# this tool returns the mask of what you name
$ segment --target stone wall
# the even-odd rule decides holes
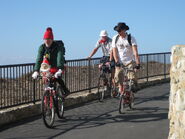
[[[168,139],[185,139],[185,45],[177,45],[172,47],[172,51],[171,60],[172,63],[170,73],[171,83],[170,100],[169,98],[170,103],[169,108],[169,112],[170,128],[169,135]]]

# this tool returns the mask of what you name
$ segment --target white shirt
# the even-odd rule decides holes
[[[117,48],[118,50],[118,52],[119,62],[123,63],[125,65],[129,64],[130,62],[134,60],[135,62],[135,59],[132,48],[133,45],[137,45],[135,38],[132,35],[131,38],[132,47],[129,43],[128,40],[128,36],[127,36],[124,38],[123,38],[120,36],[116,35],[115,35],[112,40],[112,48]],[[118,36],[119,38],[118,37],[117,41],[115,44],[116,38]]]
[[[99,49],[101,46],[102,50],[103,56],[110,56],[110,52],[112,49],[112,40],[113,39],[109,38],[108,39],[105,43],[101,43],[101,39],[97,41],[96,46],[95,47]]]

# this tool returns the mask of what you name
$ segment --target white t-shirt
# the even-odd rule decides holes
[[[96,46],[95,47],[99,49],[101,46],[102,50],[103,56],[110,56],[110,52],[112,49],[112,40],[113,39],[109,38],[108,39],[105,43],[101,42],[101,39],[97,41]]]
[[[129,64],[133,59],[135,62],[135,59],[132,48],[133,45],[137,45],[135,38],[132,36],[131,35],[131,40],[132,46],[129,44],[128,39],[128,35],[124,38],[121,37],[121,36],[115,35],[112,40],[112,48],[116,48],[118,49],[118,53],[119,61],[120,62],[126,65],[127,64]],[[118,41],[115,43],[117,36],[120,37],[116,40]]]

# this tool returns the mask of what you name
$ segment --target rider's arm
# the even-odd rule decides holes
[[[64,61],[65,63],[64,55],[62,49],[62,47],[58,47],[57,58],[57,68],[63,70],[64,68]]]
[[[101,46],[98,40],[97,42],[94,49],[90,55],[89,58],[91,58],[97,51]]]
[[[112,61],[113,59],[113,49],[111,49],[110,53],[110,57],[109,61]]]
[[[136,62],[137,66],[138,65],[140,64],[140,61],[138,53],[137,44],[136,39],[132,36],[131,40],[132,44],[132,48],[133,52]]]
[[[116,41],[116,39],[117,35],[113,37],[112,41],[112,45],[113,57],[115,61],[115,63],[118,63],[119,61],[118,49],[117,49],[115,41]]]
[[[35,71],[39,71],[41,64],[43,60],[44,52],[44,47],[42,44],[39,48],[37,56],[36,61],[34,68]]]
[[[98,47],[94,48],[94,49],[89,57],[90,58],[96,53],[99,48],[100,47]]]
[[[138,52],[137,45],[133,45],[132,48],[135,58],[137,66],[138,65],[140,64],[140,60]]]
[[[114,47],[113,50],[113,56],[116,64],[117,63],[119,62],[118,53],[117,47]]]

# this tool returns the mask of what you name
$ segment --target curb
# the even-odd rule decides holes
[[[5,110],[1,110],[0,113],[0,127],[2,127],[7,124],[13,123],[21,120],[41,114],[41,104],[42,103],[38,102],[35,104],[28,104],[11,108]],[[66,107],[70,107],[77,106],[81,104],[84,104],[93,100],[98,99],[97,89],[92,89],[90,94],[89,91],[87,91],[81,92],[69,95],[69,96],[65,101],[64,106]],[[168,78],[166,79],[159,79],[147,82],[140,83],[139,82],[137,91],[147,87],[156,85],[170,82],[170,79]]]

